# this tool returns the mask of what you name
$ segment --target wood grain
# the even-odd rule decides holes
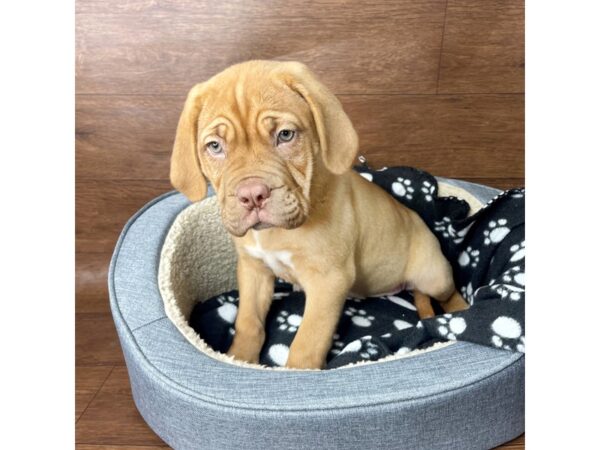
[[[100,94],[114,93],[167,94],[181,95],[195,83],[206,79],[232,64],[249,59],[299,60],[307,64],[337,93],[379,93],[400,92],[435,93],[445,6],[445,0],[379,2],[379,6],[363,8],[364,2],[350,1],[343,6],[331,1],[319,2],[318,6],[309,1],[244,2],[240,0],[232,4],[217,1],[187,2],[189,9],[171,8],[168,12],[147,8],[129,13],[81,13],[76,16],[76,92]]]
[[[341,95],[340,99],[353,122],[360,138],[361,151],[373,166],[394,165],[411,165],[431,172],[436,175],[459,178],[478,178],[522,177],[524,173],[524,95]],[[77,103],[77,139],[76,162],[78,179],[168,179],[169,163],[174,134],[184,97],[128,96],[80,96]]]
[[[77,423],[76,432],[76,442],[80,444],[129,445],[145,446],[152,445],[164,445],[163,441],[150,429],[139,414],[133,401],[126,367],[116,367],[112,372],[92,402]]]
[[[525,434],[523,434],[518,437],[498,447],[495,448],[498,450],[524,450],[525,448]]]
[[[76,321],[75,334],[76,344],[75,353],[77,366],[124,366],[124,359],[113,320],[110,314],[81,314],[76,314]]]
[[[362,15],[366,18],[384,18],[394,21],[416,14],[421,15],[444,10],[445,0],[413,2],[405,0],[371,0],[367,3],[356,0],[344,0],[343,4],[338,0],[298,0],[292,3],[287,0],[229,0],[225,2],[215,0],[82,0],[76,3],[76,14],[148,15],[153,14],[180,18],[185,15],[192,16],[228,17],[232,21],[242,18],[258,19],[268,17],[276,20],[286,16],[302,17],[307,20],[313,20],[320,17],[336,16],[343,19],[352,20]]]
[[[439,77],[438,93],[456,93],[475,92],[520,93],[524,92],[525,57],[524,52],[524,2],[519,0],[448,0],[448,4]]]
[[[186,92],[182,91],[179,96],[169,97],[147,96],[78,96],[76,104],[76,169],[78,179],[161,179],[168,180],[170,156],[177,124],[185,98]]]
[[[107,281],[108,275],[108,268],[111,256],[111,253],[76,253],[76,265],[77,269],[76,274],[75,290],[76,296],[76,313],[100,313],[109,314],[110,310]],[[111,237],[115,233],[110,233]]]
[[[418,167],[435,175],[458,178],[482,178],[507,176],[522,177],[524,154],[523,97],[519,95],[478,95],[472,96],[356,96],[341,99],[354,123],[360,139],[360,153],[364,154],[372,166],[403,165]]]
[[[129,218],[146,203],[162,193],[172,190],[169,182],[165,180],[81,180],[76,182],[76,252],[111,253],[116,243],[121,230]]]
[[[164,445],[143,446],[131,445],[98,445],[80,444],[76,444],[76,450],[149,450],[166,449],[170,449],[171,447]]]
[[[112,369],[112,367],[76,367],[75,396],[76,401],[75,405],[76,421],[80,418],[82,414],[106,380]]]

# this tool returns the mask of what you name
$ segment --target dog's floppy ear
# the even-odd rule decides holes
[[[201,108],[201,95],[204,84],[196,84],[189,92],[180,117],[178,125],[171,159],[170,174],[170,180],[172,185],[192,201],[198,201],[205,197],[207,189],[207,184],[203,174],[197,152],[197,123]]]
[[[310,107],[317,130],[323,162],[330,171],[336,174],[340,174],[350,169],[358,151],[358,136],[349,118],[344,111],[340,102],[330,90],[319,82],[315,76],[303,63],[291,62],[286,64],[292,77],[288,82],[292,88],[303,97]]]

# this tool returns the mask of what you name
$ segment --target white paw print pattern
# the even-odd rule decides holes
[[[515,262],[520,260],[524,258],[525,256],[525,241],[523,241],[519,244],[515,244],[509,248],[512,254],[512,255],[510,259],[511,262]]]
[[[356,326],[363,327],[370,327],[375,319],[375,317],[371,315],[368,315],[366,311],[362,309],[357,309],[351,306],[347,308],[344,312],[344,314],[350,317],[352,321]]]
[[[362,348],[362,344],[360,339],[357,339],[349,343],[340,351],[337,353],[341,354],[349,352],[357,352]]]
[[[218,296],[216,300],[217,300],[219,304],[224,305],[222,304],[229,303],[234,304],[237,302],[237,298],[230,295],[222,295]]]
[[[513,301],[517,301],[521,300],[524,290],[514,286],[510,285],[503,285],[505,284],[500,285],[496,284],[491,286],[491,288],[500,295],[502,299],[508,299]]]
[[[433,195],[435,190],[435,186],[431,183],[428,181],[424,181],[422,185],[421,190],[425,195],[425,200],[429,202],[430,202],[434,199]]]
[[[452,226],[450,217],[443,217],[442,220],[434,222],[434,230],[441,233],[444,238],[451,238],[455,244],[461,243],[469,230],[473,224],[473,222],[463,229],[458,231]]]
[[[273,295],[273,300],[280,300],[289,296],[290,293],[288,292],[275,292]]]
[[[468,303],[472,305],[473,304],[473,300],[474,292],[471,282],[469,282],[467,286],[465,286],[461,287],[461,293],[463,297]]]
[[[502,284],[498,284],[495,280],[490,281],[490,287],[501,296],[502,299],[506,299],[514,301],[519,301],[523,298],[525,283],[525,274],[518,265],[504,272],[498,281]]]
[[[502,218],[495,221],[493,220],[488,223],[488,230],[483,231],[485,236],[484,243],[485,245],[489,245],[498,243],[502,241],[510,231],[510,230],[507,226],[507,219]]]
[[[525,273],[521,271],[520,266],[515,266],[505,272],[502,276],[502,281],[505,283],[511,284],[518,287],[525,287]]]
[[[365,172],[359,172],[359,175],[366,179],[367,181],[371,182],[373,181],[373,177],[372,174]]]
[[[511,194],[511,198],[523,198],[524,196],[524,189],[519,189]]]
[[[463,333],[467,327],[466,321],[461,317],[453,317],[449,314],[444,314],[443,316],[436,319],[438,325],[438,331],[440,335],[451,340],[456,340],[457,336]]]
[[[224,302],[221,306],[216,309],[217,313],[221,319],[227,323],[232,324],[234,323],[237,316],[238,308],[234,303]]]
[[[373,359],[378,357],[380,353],[379,349],[370,339],[370,337],[365,337],[362,341],[362,348],[359,354],[362,358],[369,359]]]
[[[344,346],[344,342],[338,339],[341,337],[337,333],[333,335],[333,339],[332,348],[330,349],[330,353],[334,355],[335,355],[339,354],[342,350]]]
[[[443,237],[448,238],[450,237],[450,230],[452,227],[451,223],[451,219],[448,217],[443,217],[442,220],[434,222],[434,230],[442,233]]]
[[[479,250],[473,248],[469,246],[461,253],[458,259],[458,263],[463,267],[470,265],[473,269],[476,267],[479,261],[479,257],[480,253]]]
[[[405,329],[412,328],[413,326],[413,324],[409,322],[399,319],[395,319],[397,320],[394,320],[393,324],[396,329],[400,331]]]
[[[276,318],[276,321],[280,324],[278,327],[279,330],[291,332],[296,332],[302,321],[302,316],[295,314],[290,314],[289,312],[282,310]]]
[[[385,298],[386,298],[393,303],[410,310],[412,311],[416,311],[416,307],[411,303],[407,300],[397,295],[389,295],[384,297]]]
[[[512,350],[513,348],[520,352],[525,352],[525,339],[522,328],[518,321],[507,316],[499,316],[491,325],[491,329],[494,334],[492,335],[491,342],[495,347],[507,350]]]
[[[281,367],[285,365],[287,361],[290,349],[287,345],[281,344],[275,344],[270,347],[268,351],[268,355],[271,360],[276,365]]]
[[[392,190],[397,196],[405,198],[412,201],[414,190],[412,186],[412,181],[408,179],[405,179],[401,177],[398,177],[396,182],[392,183]]]

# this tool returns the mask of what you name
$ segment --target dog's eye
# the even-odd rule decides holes
[[[206,146],[207,150],[212,154],[215,155],[219,155],[223,153],[223,148],[221,144],[219,142],[215,141],[210,141]]]
[[[289,142],[293,139],[295,135],[295,131],[287,129],[280,130],[277,136],[277,144],[285,143]]]

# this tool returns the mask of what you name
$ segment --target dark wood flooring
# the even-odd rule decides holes
[[[524,1],[504,0],[435,0],[317,1],[249,0],[216,1],[78,0],[76,4],[76,437],[77,449],[150,449],[166,446],[143,422],[132,401],[126,370],[109,310],[106,284],[108,260],[120,231],[128,218],[146,202],[171,188],[168,181],[169,156],[178,117],[187,89],[231,64],[248,59],[299,60],[308,64],[338,95],[360,134],[361,150],[372,166],[412,165],[437,175],[460,178],[502,188],[524,185]],[[501,448],[524,449],[524,435]]]

